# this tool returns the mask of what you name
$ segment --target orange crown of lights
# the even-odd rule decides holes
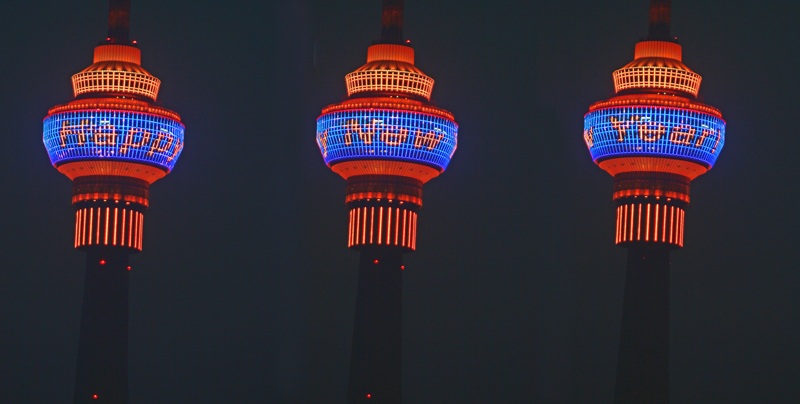
[[[105,44],[96,47],[94,51],[93,64],[72,77],[73,89],[76,97],[86,94],[95,93],[129,95],[138,98],[143,97],[152,101],[156,101],[160,84],[160,80],[153,76],[141,67],[141,50],[131,45]]]

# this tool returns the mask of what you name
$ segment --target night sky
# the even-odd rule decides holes
[[[173,173],[151,186],[151,207],[145,217],[144,252],[131,257],[129,378],[131,403],[333,403],[345,401],[359,254],[346,248],[345,182],[325,166],[315,142],[315,121],[323,107],[345,97],[344,76],[366,62],[366,48],[380,35],[380,1],[132,1],[131,34],[142,50],[142,66],[162,81],[159,104],[178,112],[186,126],[186,145]],[[648,1],[406,1],[404,33],[416,50],[416,65],[435,80],[434,103],[453,112],[460,127],[458,149],[446,173],[425,185],[416,252],[405,256],[403,360],[404,403],[610,403],[613,397],[624,282],[625,250],[615,246],[611,177],[592,162],[582,138],[583,116],[591,103],[613,95],[612,72],[633,60],[634,43],[647,34]],[[685,64],[702,76],[701,100],[720,109],[727,123],[726,144],[714,169],[692,182],[692,204],[686,215],[685,248],[672,252],[670,350],[672,403],[800,403],[800,202],[797,116],[800,100],[798,15],[782,1],[675,1],[672,6],[672,32],[683,46]],[[42,121],[49,107],[72,100],[70,77],[91,64],[92,48],[105,37],[107,1],[8,1],[0,3],[0,59],[2,206],[0,224],[0,401],[10,403],[67,403],[72,396],[80,320],[85,254],[72,248],[74,221],[70,181],[51,166],[42,143]]]

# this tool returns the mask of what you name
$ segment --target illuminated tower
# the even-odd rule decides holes
[[[348,246],[360,252],[359,278],[348,394],[348,403],[401,403],[401,358],[402,254],[413,251],[416,247],[417,214],[422,204],[422,185],[445,170],[456,148],[457,126],[451,113],[428,104],[434,81],[414,66],[414,50],[402,39],[403,1],[383,0],[382,38],[368,48],[367,63],[345,77],[349,99],[324,108],[317,122],[317,142],[327,166],[347,180],[346,203],[349,211]]]
[[[149,185],[171,171],[183,148],[184,127],[176,113],[155,104],[160,82],[140,66],[140,50],[128,38],[130,0],[110,0],[108,37],[95,48],[93,64],[72,77],[75,99],[69,103],[52,107],[44,120],[43,140],[53,166],[74,181],[72,201],[75,212],[74,246],[87,253],[84,294],[74,399],[74,403],[127,403],[128,289],[129,254],[141,251],[144,213],[148,206]]]
[[[613,73],[616,94],[613,98],[595,103],[585,117],[584,138],[594,161],[615,178],[613,198],[616,208],[616,225],[615,242],[628,249],[627,268],[615,399],[615,403],[668,403],[669,287],[669,250],[684,246],[684,214],[689,201],[690,182],[713,166],[724,144],[725,124],[718,110],[696,100],[701,78],[681,62],[681,46],[670,37],[670,0],[651,0],[649,35],[635,46],[635,60]]]

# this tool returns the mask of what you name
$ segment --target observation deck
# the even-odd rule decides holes
[[[389,175],[410,177],[425,182],[438,175],[446,169],[456,148],[458,127],[449,111],[428,105],[434,81],[414,66],[414,50],[409,46],[397,44],[377,44],[369,47],[366,64],[345,77],[349,99],[343,102],[326,107],[317,121],[317,142],[326,164],[345,179],[360,175]]]

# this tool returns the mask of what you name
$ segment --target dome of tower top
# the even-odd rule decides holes
[[[153,76],[140,66],[141,54],[139,49],[133,46],[108,44],[97,46],[94,52],[94,63],[72,77],[74,94],[76,97],[80,95],[97,93],[102,94],[121,94],[130,95],[137,98],[143,97],[155,101],[160,87],[160,80]]]
[[[636,44],[635,60],[613,73],[615,92],[634,89],[647,90],[658,92],[672,92],[697,98],[701,81],[701,76],[694,72],[681,62],[681,46],[675,43],[666,41],[643,41]]]

